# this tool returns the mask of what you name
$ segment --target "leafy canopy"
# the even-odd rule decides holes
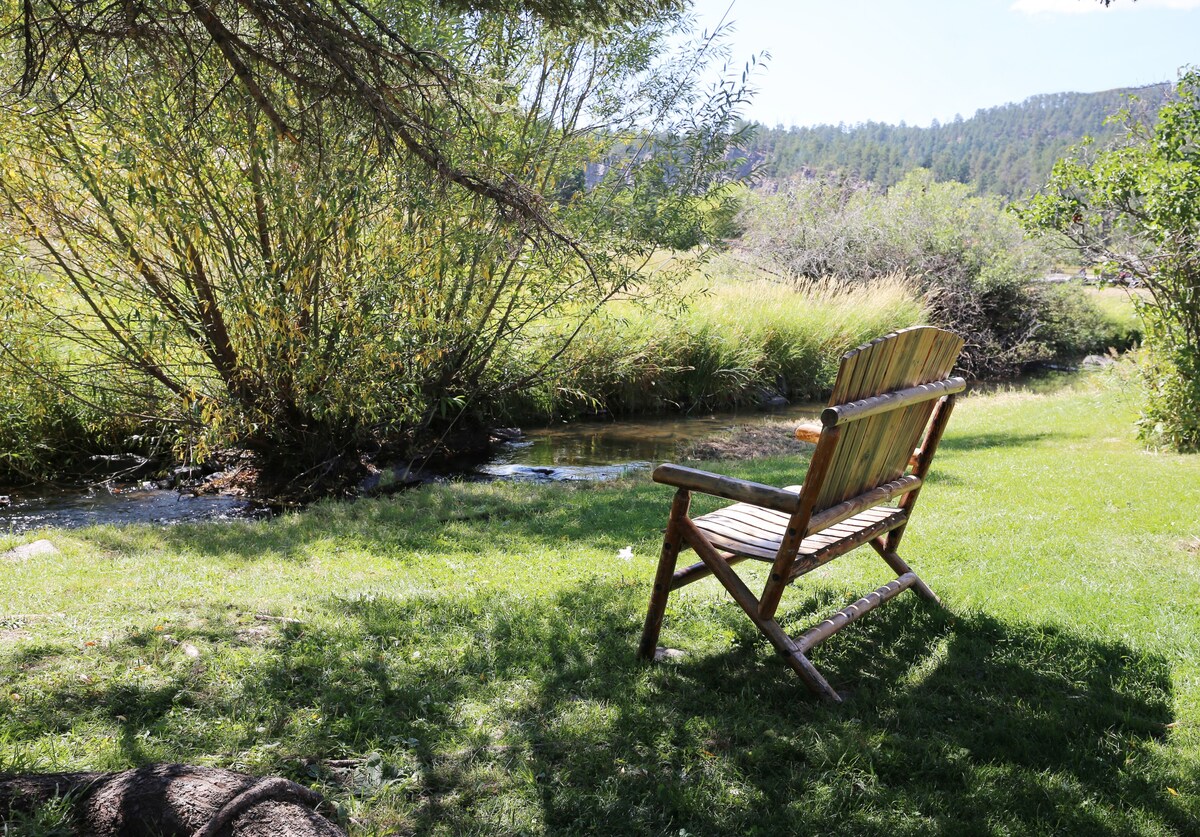
[[[1200,70],[1186,70],[1175,87],[1175,98],[1161,108],[1152,128],[1125,111],[1114,117],[1124,128],[1120,141],[1105,149],[1087,142],[1057,164],[1046,190],[1017,211],[1027,229],[1060,237],[1088,260],[1102,263],[1110,272],[1134,279],[1145,289],[1145,296],[1137,296],[1152,352],[1146,367],[1150,393],[1141,427],[1144,436],[1182,449],[1200,448]]]

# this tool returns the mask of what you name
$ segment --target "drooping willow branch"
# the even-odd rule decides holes
[[[22,0],[22,17],[4,34],[22,39],[23,65],[18,90],[27,96],[48,79],[70,79],[83,90],[97,63],[109,60],[114,50],[136,49],[177,70],[178,83],[205,86],[189,59],[205,39],[216,47],[234,77],[281,136],[304,140],[290,116],[318,102],[328,102],[357,114],[428,167],[434,177],[494,201],[507,214],[514,215],[558,237],[537,193],[512,173],[481,170],[462,161],[478,157],[449,150],[475,127],[470,108],[479,104],[474,80],[433,47],[415,43],[406,33],[414,20],[391,20],[362,0],[41,0]],[[455,13],[494,12],[537,15],[554,25],[606,25],[616,19],[635,20],[681,8],[680,0],[446,0],[441,6]],[[278,86],[266,83],[269,78],[289,81],[295,101],[280,101]],[[397,13],[415,18],[420,13],[400,8]]]

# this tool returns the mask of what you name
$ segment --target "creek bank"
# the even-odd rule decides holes
[[[774,457],[799,455],[813,450],[813,445],[796,440],[794,433],[797,421],[771,421],[758,424],[738,424],[708,439],[698,440],[681,447],[680,459],[707,461],[736,461]]]
[[[803,455],[809,448],[792,437],[795,424],[816,419],[824,405],[810,401],[767,412],[680,414],[643,418],[579,420],[526,429],[504,427],[471,436],[474,444],[461,446],[456,456],[445,455],[387,461],[383,450],[359,460],[355,479],[334,496],[345,498],[388,496],[428,483],[503,479],[533,482],[605,481],[620,478],[665,461],[698,460],[745,460],[776,456]],[[172,523],[265,518],[283,508],[300,508],[303,503],[262,503],[261,466],[253,454],[228,449],[203,466],[180,466],[158,481],[108,485],[71,491],[44,491],[35,496],[14,491],[7,507],[0,503],[0,531],[26,532],[46,527],[74,528],[103,523],[168,525]],[[1001,385],[1046,392],[1076,378],[1073,374],[1051,372]],[[975,384],[971,390],[986,391],[996,385]],[[1083,366],[1100,365],[1102,355]]]

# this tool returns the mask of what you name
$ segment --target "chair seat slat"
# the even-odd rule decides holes
[[[757,508],[744,504],[735,505],[695,518],[693,522],[719,547],[738,555],[764,560],[773,560],[783,540],[790,518],[785,514]],[[864,542],[863,537],[868,531],[872,537],[903,522],[905,515],[901,509],[890,507],[875,507],[863,511],[824,530],[810,534],[803,539],[797,552],[798,560],[835,551],[853,541]]]

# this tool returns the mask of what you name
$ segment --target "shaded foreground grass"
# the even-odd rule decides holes
[[[644,668],[632,656],[670,492],[641,479],[601,486],[446,485],[387,500],[325,506],[267,523],[49,532],[64,554],[7,565],[0,600],[0,770],[115,769],[162,759],[284,774],[324,790],[355,834],[780,834],[839,830],[856,834],[1189,834],[1200,830],[1200,459],[1144,453],[1131,440],[1132,411],[1116,391],[1086,384],[1040,395],[1007,393],[968,398],[957,413],[906,543],[906,555],[948,604],[941,612],[905,595],[819,648],[814,660],[850,698],[838,708],[815,703],[713,583],[696,584],[671,601],[663,640],[688,652],[678,661]],[[881,582],[887,568],[868,555],[845,559],[803,579],[783,606],[797,629]],[[719,467],[767,483],[794,482],[800,459],[779,458]],[[300,621],[262,620],[262,612]]]

